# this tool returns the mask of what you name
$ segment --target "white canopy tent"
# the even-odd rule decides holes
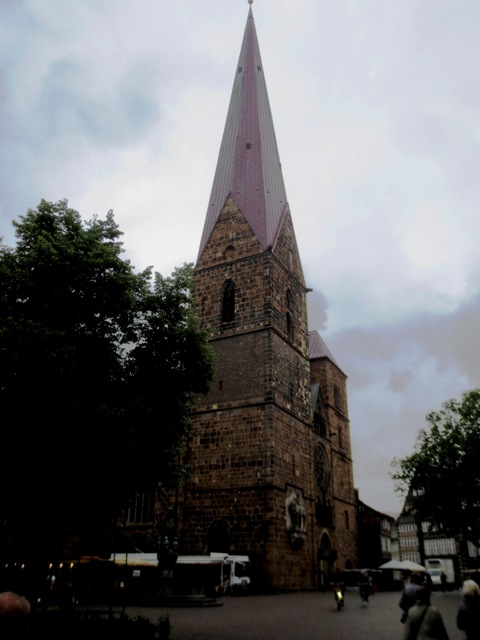
[[[407,571],[405,570],[422,572],[426,571],[425,567],[419,564],[415,563],[411,561],[403,561],[391,560],[378,567],[382,570],[392,570]]]

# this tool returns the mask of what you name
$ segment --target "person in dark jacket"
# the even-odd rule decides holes
[[[415,603],[408,611],[407,617],[405,625],[403,640],[448,640],[448,636],[443,619],[439,610],[430,604],[430,594],[425,587],[421,587],[417,590]]]
[[[401,619],[402,624],[406,621],[409,608],[415,604],[417,591],[421,587],[422,579],[419,574],[412,574],[409,581],[405,583],[399,605],[403,612]]]
[[[462,586],[462,591],[463,601],[460,603],[457,614],[457,628],[464,631],[466,640],[480,640],[480,589],[477,583],[472,580],[466,580]]]

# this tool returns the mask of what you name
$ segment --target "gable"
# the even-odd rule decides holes
[[[292,220],[290,212],[288,210],[284,217],[277,236],[273,249],[273,253],[292,274],[304,285],[304,277]]]
[[[229,196],[215,224],[202,252],[199,257],[195,269],[201,269],[206,268],[240,259],[245,257],[262,253],[263,249],[245,217],[240,209],[231,196]]]

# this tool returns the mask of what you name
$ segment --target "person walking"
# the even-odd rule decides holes
[[[360,575],[359,587],[359,591],[363,607],[367,607],[369,602],[369,598],[371,591],[371,580],[367,571],[362,571]]]
[[[417,590],[415,604],[409,608],[405,625],[403,640],[448,640],[448,636],[443,619],[439,610],[430,604],[430,595],[428,591],[425,587],[421,587]]]
[[[472,580],[466,580],[462,586],[462,593],[463,599],[458,608],[456,624],[458,629],[465,632],[465,640],[480,640],[480,588],[476,582]]]
[[[338,610],[342,609],[344,607],[345,599],[344,601],[345,595],[346,586],[342,571],[337,568],[331,580],[331,586],[333,590]]]
[[[416,596],[418,589],[420,589],[422,580],[419,574],[412,574],[409,581],[404,583],[404,587],[402,591],[402,595],[400,600],[399,605],[403,612],[401,619],[402,624],[406,622],[408,611],[414,604],[416,600]]]

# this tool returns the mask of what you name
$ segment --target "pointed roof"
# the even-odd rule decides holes
[[[252,10],[250,6],[238,63],[225,127],[199,251],[200,256],[230,193],[264,249],[274,244],[288,206],[263,69]]]
[[[322,338],[318,332],[314,330],[309,332],[309,359],[311,360],[323,358],[328,358],[343,374],[342,370],[334,358],[331,352]]]

